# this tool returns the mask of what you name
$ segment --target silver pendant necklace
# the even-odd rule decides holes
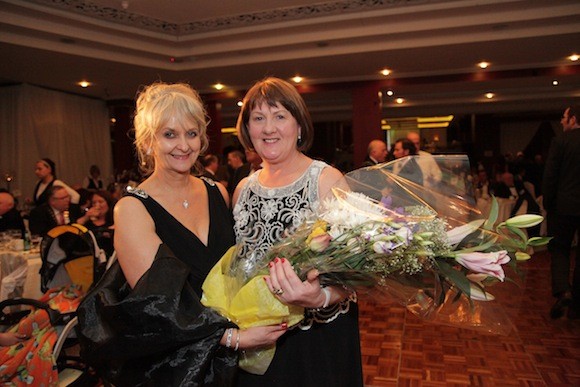
[[[182,206],[186,209],[188,209],[189,205],[189,203],[187,199],[184,199],[182,203]]]

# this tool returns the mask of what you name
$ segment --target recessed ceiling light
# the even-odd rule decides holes
[[[495,94],[490,92],[489,92],[485,94],[485,97],[489,99],[490,99],[494,98]]]
[[[220,83],[218,83],[213,86],[213,87],[218,90],[222,90],[225,86],[222,84]]]
[[[402,98],[397,98],[396,101],[397,104],[402,104],[405,100]]]
[[[580,57],[579,55],[575,54],[572,55],[567,58],[572,61],[578,61],[578,60]]]
[[[554,86],[560,85],[559,84],[558,80],[553,80],[552,83],[553,87]]]
[[[394,91],[390,90],[389,90],[385,93],[389,96],[393,96],[394,95]]]
[[[478,67],[482,68],[480,69],[485,69],[489,67],[490,63],[488,62],[483,61],[479,63],[478,62]]]
[[[300,83],[303,79],[301,76],[297,75],[293,77],[292,80],[292,81],[296,83]]]
[[[243,101],[241,100],[240,100],[237,102],[237,106],[240,107],[244,106],[243,105]]]
[[[391,74],[391,70],[387,69],[382,69],[380,73],[384,76],[387,76]]]
[[[85,80],[79,82],[76,84],[83,88],[86,88],[92,85],[92,83]]]

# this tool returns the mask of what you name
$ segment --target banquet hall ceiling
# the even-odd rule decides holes
[[[349,88],[370,81],[380,81],[383,91],[394,90],[393,98],[384,96],[384,108],[392,115],[447,113],[451,111],[527,110],[560,109],[568,100],[580,100],[580,61],[572,62],[567,57],[580,53],[580,3],[576,0],[346,0],[324,1],[290,0],[165,0],[0,0],[0,84],[26,83],[106,100],[133,98],[139,86],[160,79],[164,81],[186,81],[208,97],[224,98],[222,102],[225,116],[235,116],[235,102],[254,81],[270,75],[289,79],[298,74],[305,78],[301,86],[314,115],[339,116],[350,113],[351,99]],[[94,84],[83,90],[75,83],[84,79]],[[491,62],[486,70],[475,67],[479,61]],[[219,94],[212,86],[219,82],[226,86]],[[385,67],[393,72],[386,77],[378,73]],[[493,91],[495,98],[488,101],[483,95]],[[395,103],[396,96],[406,99],[400,106]]]

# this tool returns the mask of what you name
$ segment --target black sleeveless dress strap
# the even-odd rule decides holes
[[[208,243],[206,247],[197,236],[184,226],[143,190],[135,189],[126,192],[132,196],[138,198],[144,205],[155,223],[156,231],[163,243],[169,247],[175,256],[191,268],[191,276],[190,281],[197,294],[201,297],[201,287],[207,275],[211,269],[228,249],[236,242],[233,230],[233,220],[231,212],[227,206],[219,189],[214,182],[208,179],[203,179],[208,193],[208,201],[210,220]]]

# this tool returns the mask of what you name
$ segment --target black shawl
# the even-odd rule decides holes
[[[78,309],[79,326],[77,331],[81,347],[81,357],[107,381],[117,386],[157,385],[170,386],[227,386],[233,384],[237,367],[237,354],[233,351],[218,344],[226,328],[235,326],[216,312],[203,306],[187,280],[190,269],[173,255],[169,248],[161,244],[151,267],[131,290],[117,261],[87,295]]]

